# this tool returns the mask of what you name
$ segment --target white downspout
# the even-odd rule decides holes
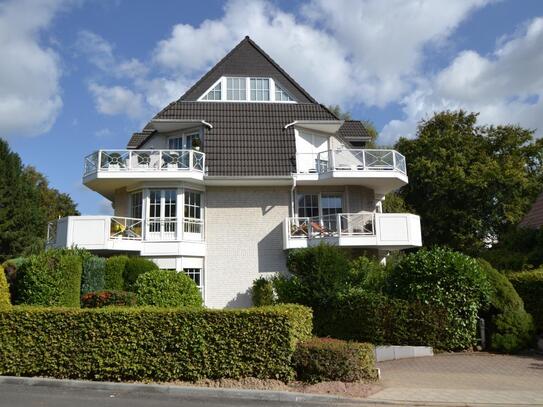
[[[293,175],[293,182],[291,190],[291,217],[295,217],[295,198],[294,193],[296,186],[296,177],[297,176]]]

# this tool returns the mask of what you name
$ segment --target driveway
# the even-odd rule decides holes
[[[500,355],[485,353],[457,353],[455,354],[439,354],[433,357],[418,358],[384,362],[377,364],[381,371],[383,390],[369,397],[372,401],[420,402],[425,403],[450,403],[456,405],[475,405],[479,404],[506,405],[543,405],[543,356],[535,355],[520,356]]]

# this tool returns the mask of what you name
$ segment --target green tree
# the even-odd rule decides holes
[[[541,188],[543,175],[543,140],[535,140],[533,131],[512,125],[494,126],[477,125],[477,113],[460,111],[436,113],[431,119],[419,123],[417,138],[410,140],[401,138],[395,147],[406,156],[408,173],[411,182],[400,190],[406,204],[421,216],[423,239],[426,246],[445,245],[470,254],[478,254],[487,243],[496,239],[509,227],[519,221]]]

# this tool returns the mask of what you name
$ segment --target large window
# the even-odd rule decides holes
[[[314,217],[319,216],[319,196],[316,194],[298,194],[298,217]]]
[[[141,190],[140,192],[136,192],[131,194],[130,203],[131,201],[130,217],[138,219],[142,219],[143,200],[143,196]]]
[[[207,93],[202,99],[205,100],[221,100],[221,82],[219,82],[216,86]]]
[[[156,235],[151,235],[151,237],[169,240],[175,239],[175,235],[177,222],[176,216],[177,204],[177,190],[173,189],[166,189],[164,190],[150,190],[149,197],[149,233]],[[156,234],[161,234],[160,236]]]
[[[193,191],[185,190],[184,197],[184,233],[190,233],[201,234],[203,225],[202,219],[201,202],[201,193]]]
[[[321,197],[321,206],[322,210],[323,222],[324,226],[330,230],[335,230],[337,225],[337,214],[343,212],[342,205],[342,199],[341,195],[333,194],[323,194]]]
[[[227,100],[234,101],[242,101],[246,100],[246,78],[227,78]]]
[[[250,91],[251,97],[250,95],[252,101],[270,101],[270,83],[269,79],[263,78],[250,78]]]

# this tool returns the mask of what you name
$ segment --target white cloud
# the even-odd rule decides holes
[[[97,110],[101,113],[108,115],[113,115],[124,114],[133,118],[140,118],[145,110],[143,103],[143,99],[142,95],[136,93],[126,87],[118,86],[108,87],[99,85],[95,83],[90,83],[89,88],[94,97]]]
[[[417,122],[433,112],[445,109],[462,109],[480,112],[480,121],[489,124],[517,123],[527,127],[543,130],[543,50],[543,18],[534,18],[523,30],[504,41],[500,41],[491,55],[483,56],[472,50],[463,51],[446,67],[435,75],[419,83],[416,89],[401,101],[406,119],[392,121],[385,126],[381,135],[384,142],[390,142],[402,135],[413,136]]]
[[[53,18],[66,2],[61,0],[16,0],[0,3],[0,48],[2,52],[2,60],[0,64],[0,133],[1,137],[26,136],[34,136],[48,131],[54,123],[62,107],[61,91],[59,83],[61,72],[59,57],[52,48],[43,45],[40,40],[40,33],[48,28]]]

